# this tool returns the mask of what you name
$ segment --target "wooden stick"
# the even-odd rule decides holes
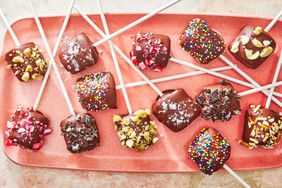
[[[45,47],[49,57],[52,64],[61,88],[66,101],[70,112],[73,115],[75,115],[75,112],[71,103],[70,99],[68,95],[65,87],[59,72],[58,68],[56,64],[53,56],[49,45],[45,34],[40,21],[39,19],[33,3],[32,0],[29,0],[30,4],[31,7],[33,12],[35,21],[38,28],[41,36],[43,40]]]
[[[122,90],[126,105],[127,109],[129,114],[132,114],[132,108],[130,104],[128,95],[124,85],[124,83],[121,72],[116,55],[111,40],[108,41],[110,48],[113,59],[117,74],[119,80],[122,87]],[[98,7],[100,12],[100,16],[102,20],[105,31],[107,36],[109,36],[110,35],[106,19],[105,18],[103,10],[101,4],[99,0],[97,0]]]
[[[73,6],[75,2],[75,0],[72,0],[68,9],[62,26],[58,37],[54,48],[53,51],[53,56],[55,59],[60,43],[60,42],[62,38],[64,32],[67,26],[71,13]],[[41,86],[38,93],[34,104],[33,109],[36,110],[39,104],[41,99],[46,85],[52,68],[53,62],[52,64],[52,60],[44,76],[44,78],[42,82]]]
[[[101,40],[95,43],[94,46],[96,47],[105,42],[120,34],[137,25],[143,22],[152,17],[158,13],[164,10],[181,1],[182,0],[173,0],[163,6],[142,17],[126,26],[119,30],[115,32],[110,35],[109,35]]]
[[[276,83],[280,72],[282,61],[282,50],[281,50],[279,59],[277,65],[274,75],[272,83]],[[265,107],[265,108],[269,108],[270,107],[271,99],[273,95],[274,91],[274,87],[273,86],[270,90],[269,95],[267,99],[267,101]]]

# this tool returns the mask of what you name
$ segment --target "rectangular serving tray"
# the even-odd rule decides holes
[[[206,121],[200,117],[182,131],[177,133],[171,131],[158,121],[158,128],[160,140],[146,151],[138,152],[122,147],[113,127],[112,115],[116,113],[127,113],[121,91],[118,91],[118,109],[91,113],[95,118],[99,128],[101,142],[101,146],[91,151],[78,154],[71,154],[67,149],[59,127],[60,122],[70,115],[55,75],[52,71],[48,83],[38,110],[44,113],[49,119],[53,133],[46,138],[43,148],[38,153],[14,147],[8,147],[3,144],[3,148],[8,158],[21,165],[54,168],[104,171],[143,172],[199,172],[197,167],[187,156],[187,144],[193,140],[196,133],[205,127],[211,126],[220,131],[230,143],[232,148],[231,156],[227,163],[233,170],[257,169],[278,167],[282,165],[282,143],[272,150],[258,149],[250,150],[238,144],[242,133],[244,112],[250,103],[265,105],[266,98],[263,94],[259,93],[242,97],[241,102],[242,111],[241,115],[233,117],[231,121],[225,123]],[[264,27],[272,20],[265,18],[244,17],[219,15],[159,14],[114,38],[113,42],[128,55],[131,48],[131,36],[135,35],[138,31],[158,33],[167,35],[171,38],[172,48],[171,56],[199,65],[187,52],[183,51],[178,44],[178,39],[186,26],[192,18],[198,17],[207,21],[209,25],[221,33],[228,44],[241,28],[247,24]],[[28,107],[32,107],[41,83],[33,80],[27,83],[19,82],[10,70],[5,69],[4,53],[16,46],[7,32],[4,39],[1,58],[0,75],[2,82],[0,86],[1,126],[2,135],[5,143],[6,139],[4,133],[7,120],[18,104]],[[76,111],[82,112],[77,95],[73,88],[75,81],[79,76],[105,70],[112,71],[118,86],[119,84],[107,42],[97,48],[101,53],[99,62],[90,68],[78,74],[72,75],[60,66],[60,70],[72,102]],[[265,85],[271,83],[281,47],[282,35],[282,23],[280,20],[270,32],[277,43],[277,47],[274,53],[265,63],[255,70],[248,69],[236,60],[227,51],[223,53],[259,83]],[[184,88],[190,96],[196,97],[202,87],[219,82],[220,78],[205,74],[177,80],[160,83],[156,84],[161,90],[179,88]],[[12,26],[22,43],[32,41],[36,43],[40,48],[45,49],[33,18],[25,18],[15,22]],[[133,110],[144,108],[149,108],[158,95],[147,85],[127,89]],[[85,32],[94,43],[102,38],[87,23],[81,16],[73,14],[65,31],[65,37],[71,37],[81,32]],[[49,42],[53,48],[63,21],[64,16],[42,17],[41,21]],[[113,32],[119,29],[144,15],[145,14],[107,14],[106,17],[109,23],[110,31]],[[150,78],[156,78],[194,71],[190,68],[169,62],[168,66],[163,72],[143,71]],[[142,80],[127,64],[120,56],[119,61],[125,82],[128,83]],[[217,59],[207,65],[200,65],[206,68],[213,68],[227,65],[223,61]],[[102,24],[99,15],[90,15],[91,19],[103,30]],[[228,70],[221,73],[245,80],[233,70]],[[250,89],[234,83],[233,85],[238,92]],[[282,110],[272,102],[271,109],[278,111]],[[278,87],[275,91],[282,92],[282,87]],[[282,80],[281,73],[278,80]],[[57,56],[56,61],[60,64]]]

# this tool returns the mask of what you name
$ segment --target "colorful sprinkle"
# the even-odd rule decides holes
[[[112,74],[109,72],[99,72],[97,73],[83,76],[78,79],[75,85],[75,88],[77,92],[79,97],[79,101],[83,108],[87,110],[87,111],[91,111],[104,110],[112,108],[116,108],[116,93],[114,81]]]
[[[181,37],[179,42],[181,46],[184,50],[189,52],[193,57],[203,64],[207,64],[208,63],[219,56],[224,51],[225,47],[225,43],[223,38],[220,33],[210,28],[206,22],[205,21],[198,18],[195,18],[190,22],[188,27],[185,30]]]
[[[229,158],[230,156],[231,148],[229,144],[225,138],[216,130],[212,128],[205,128],[197,135],[195,139],[189,147],[188,152],[189,155],[194,162],[199,166],[200,170],[207,174],[211,175],[214,172],[221,168],[224,164]]]

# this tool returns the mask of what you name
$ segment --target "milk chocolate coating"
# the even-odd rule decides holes
[[[133,37],[133,44],[131,57],[132,61],[136,64],[136,66],[143,70],[146,66],[156,71],[160,71],[167,66],[169,58],[170,58],[170,39],[168,36],[160,34],[146,33],[138,33],[137,35]]]
[[[68,40],[65,40],[62,44],[59,50],[59,57],[60,61],[66,70],[73,74],[77,73],[97,63],[99,56],[97,49],[93,46],[93,44],[85,33],[81,33]]]
[[[31,79],[38,80],[42,80],[47,70],[47,63],[44,58],[41,52],[33,42],[30,42],[22,44],[14,49],[13,49],[6,53],[5,58],[8,64],[8,68],[11,68],[17,78],[21,81],[27,81]]]
[[[279,142],[281,137],[282,129],[282,116],[277,113],[273,110],[258,106],[250,105],[250,108],[245,112],[244,127],[242,138],[243,142],[245,142],[248,147],[250,148],[254,148],[258,146],[261,146],[265,148],[270,149],[276,146]]]
[[[152,111],[153,113],[159,121],[165,125],[170,129],[175,132],[176,132],[180,131],[186,127],[199,116],[201,112],[201,107],[183,90],[185,89],[179,88],[181,89],[171,90],[167,90],[163,91],[163,96],[161,97],[159,96],[153,104],[152,107]]]
[[[198,18],[193,18],[190,22],[188,26],[184,29],[184,31],[179,40],[179,43],[182,48],[183,49],[188,52],[199,62],[203,64],[207,64],[216,58],[225,51],[225,42],[223,38],[220,33],[213,29],[209,27],[208,23],[203,20]]]
[[[31,108],[24,108],[19,106],[15,113],[11,116],[7,123],[7,129],[6,134],[8,138],[7,146],[8,145],[18,145],[24,148],[30,149],[35,151],[40,149],[42,146],[44,137],[47,135],[51,133],[51,131],[49,128],[49,121],[41,112],[37,111],[35,111]]]
[[[100,141],[98,128],[94,118],[93,118],[91,114],[87,113],[78,113],[76,114],[71,116],[61,122],[60,127],[61,125],[61,130],[65,140],[67,147],[68,150],[73,153],[78,153],[91,150],[100,145]]]
[[[256,27],[247,25],[239,32],[237,36],[230,44],[228,48],[231,54],[238,60],[249,68],[251,69],[255,69],[259,67],[270,55],[266,57],[260,57],[260,56],[254,60],[249,60],[246,55],[245,50],[246,49],[254,50],[252,51],[254,52],[258,51],[260,52],[266,47],[256,47],[252,42],[255,38],[261,42],[262,44],[263,42],[263,41],[267,40],[271,42],[269,45],[274,50],[276,46],[276,44],[274,40],[267,32],[263,31],[258,35],[254,34],[253,32],[255,28]],[[235,53],[231,51],[232,47],[233,44],[238,41],[240,41],[238,52]],[[242,35],[249,37],[249,42],[245,45],[242,44],[241,40],[240,40]]]
[[[189,147],[188,152],[189,155],[192,160],[199,166],[200,170],[209,175],[221,168],[230,157],[231,149],[231,147],[226,139],[216,130],[212,128],[205,128],[198,134],[197,135],[194,140]]]
[[[92,74],[83,76],[79,78],[76,82],[75,87],[79,97],[79,101],[82,107],[88,111],[93,111],[111,109],[116,109],[117,107],[116,101],[117,99],[116,95],[115,82],[113,76],[110,72],[99,72]]]
[[[150,118],[150,111],[148,114],[148,110],[138,110],[132,114],[122,115],[114,115],[114,119],[113,117],[115,128],[120,139],[121,144],[126,147],[134,149],[138,151],[141,151],[146,149],[153,144],[159,139],[156,137],[157,133],[156,123],[152,120]]]
[[[233,115],[239,115],[241,110],[240,105],[240,98],[239,96],[230,83],[223,80],[221,83],[209,86],[206,87],[202,89],[199,95],[196,99],[196,100],[202,107],[202,112],[201,114],[203,118],[207,120],[211,119],[213,121],[219,120],[224,121],[228,121],[231,119]]]

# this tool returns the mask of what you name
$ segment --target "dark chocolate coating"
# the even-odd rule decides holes
[[[162,97],[159,96],[153,104],[152,107],[152,111],[158,120],[159,121],[165,125],[170,129],[175,132],[181,131],[183,129],[189,125],[195,119],[199,116],[201,112],[201,107],[183,90],[185,89],[179,88],[181,89],[171,90],[165,90]]]
[[[5,59],[8,63],[8,67],[12,70],[17,78],[21,81],[27,81],[31,79],[40,80],[42,80],[47,70],[47,63],[44,58],[41,52],[33,42],[30,42],[22,44],[14,49],[13,49],[6,53]]]
[[[248,146],[249,148],[253,148],[259,146],[270,149],[276,146],[279,142],[281,137],[282,129],[282,116],[277,113],[273,110],[258,106],[250,105],[250,108],[245,112],[244,127],[242,138],[243,142],[245,142]]]
[[[147,148],[155,143],[158,139],[156,136],[157,133],[156,124],[153,120],[150,119],[150,114],[149,110],[138,110],[132,114],[122,115],[114,115],[114,124],[122,145],[126,147],[136,149],[134,150],[141,151],[147,149]]]
[[[255,28],[256,27],[247,25],[239,32],[237,36],[230,44],[228,48],[231,54],[238,60],[249,68],[251,69],[255,69],[259,67],[271,54],[269,56],[265,57],[260,57],[260,56],[254,60],[249,60],[246,55],[245,50],[245,49],[249,49],[254,51],[253,52],[259,51],[260,52],[265,48],[263,47],[256,47],[252,42],[252,40],[256,38],[258,40],[262,43],[263,43],[263,41],[267,40],[271,42],[268,46],[272,47],[273,51],[275,50],[276,44],[274,40],[267,32],[263,31],[258,35],[254,34],[253,32]],[[248,36],[249,38],[249,42],[245,45],[244,45],[240,42],[238,52],[235,53],[231,51],[232,47],[232,46],[235,42],[239,41],[242,35]]]
[[[68,40],[65,40],[62,44],[59,50],[59,57],[60,61],[66,70],[73,74],[77,73],[97,63],[99,56],[97,49],[93,45],[93,44],[85,33],[81,33]]]
[[[160,71],[167,66],[169,58],[170,58],[170,39],[168,36],[160,34],[146,33],[138,33],[137,35],[133,37],[133,44],[131,58],[134,64],[138,67],[143,70],[146,66],[156,71]]]
[[[203,88],[200,93],[196,100],[202,107],[202,112],[201,114],[203,118],[207,120],[211,119],[213,121],[219,120],[224,121],[228,121],[233,117],[231,116],[240,114],[241,109],[240,106],[240,98],[239,96],[230,83],[223,80],[221,83],[209,86]]]
[[[83,76],[79,78],[78,79],[75,84],[75,87],[79,97],[79,101],[83,108],[87,110],[88,111],[93,111],[111,109],[116,109],[117,107],[116,101],[117,99],[116,95],[115,82],[113,76],[110,72],[99,72],[92,74]]]
[[[185,28],[183,33],[180,38],[179,41],[180,46],[186,51],[190,53],[197,61],[203,64],[207,64],[216,58],[225,51],[225,42],[223,38],[220,33],[216,31],[209,27],[209,26],[205,21],[198,18],[195,18],[190,21],[189,25]]]
[[[62,121],[60,125],[61,127],[62,134],[64,137],[67,147],[68,150],[73,153],[78,153],[91,150],[100,145],[100,141],[98,128],[96,123],[95,120],[91,114],[87,113],[77,113],[77,114],[69,116],[68,118]]]
[[[15,113],[11,116],[7,123],[7,130],[6,132],[8,139],[7,145],[18,145],[24,148],[26,148],[34,151],[39,150],[42,146],[44,137],[49,134],[51,133],[51,131],[48,126],[49,126],[49,121],[41,112],[37,111],[33,111],[33,109],[31,108],[24,108],[19,106]]]
[[[200,170],[209,175],[221,168],[228,159],[229,159],[231,151],[231,147],[226,139],[216,130],[212,128],[205,128],[196,136],[194,141],[193,141],[189,147],[188,152],[189,155],[192,160],[199,166]]]

